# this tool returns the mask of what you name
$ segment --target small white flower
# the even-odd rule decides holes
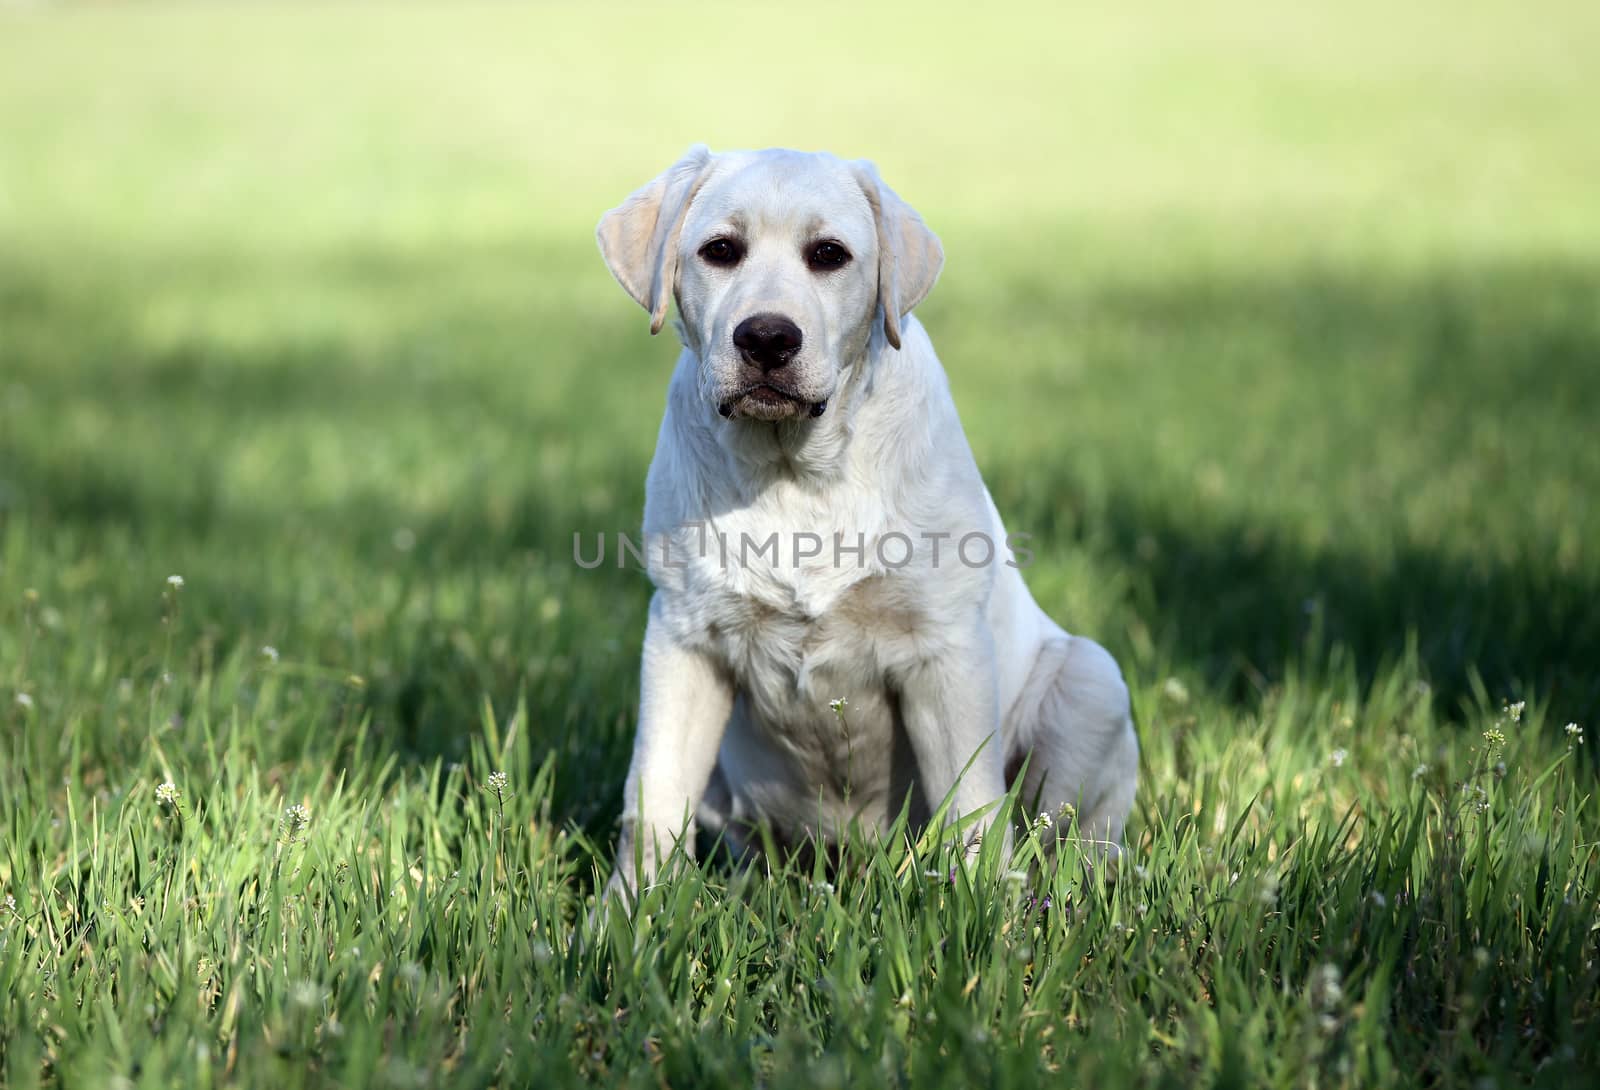
[[[310,824],[311,814],[308,808],[302,804],[295,804],[286,808],[285,819],[290,835],[294,835],[305,829]]]
[[[848,704],[846,698],[835,698],[829,702],[829,706],[836,715],[841,715]]]
[[[1420,779],[1430,771],[1429,766],[1425,763],[1417,764],[1412,773],[1412,780]]]
[[[1368,896],[1369,900],[1378,908],[1386,908],[1388,903],[1387,899],[1383,893],[1374,889]]]
[[[825,896],[830,896],[835,892],[834,887],[831,883],[825,882],[819,882],[812,885],[813,891]]]
[[[1521,722],[1520,721],[1525,709],[1525,701],[1520,701],[1507,705],[1506,712],[1513,723]]]
[[[1337,1007],[1343,999],[1342,980],[1341,973],[1337,966],[1330,964],[1323,964],[1313,971],[1310,989],[1312,1001],[1321,1010],[1325,1012],[1330,1011]]]
[[[1583,729],[1577,724],[1573,722],[1566,724],[1564,729],[1565,733],[1571,740],[1573,744],[1583,744],[1584,740]]]
[[[502,771],[497,771],[489,774],[487,778],[487,788],[498,796],[504,794],[508,786],[508,775]]]
[[[4,908],[12,913],[16,913],[16,901],[13,895],[7,894],[4,899]]]
[[[176,806],[181,796],[181,792],[172,781],[166,781],[156,787],[155,792],[155,797],[159,803],[168,806]]]
[[[1173,703],[1179,705],[1186,705],[1190,698],[1190,693],[1185,684],[1179,679],[1175,677],[1168,677],[1163,684],[1162,690],[1164,697]]]
[[[1036,825],[1038,828],[1047,829],[1053,826],[1053,821],[1051,816],[1048,811],[1041,811],[1036,820]]]
[[[168,576],[166,580],[167,585],[174,589],[181,589],[185,584],[185,579],[180,575],[174,574]]]
[[[1345,762],[1348,756],[1347,750],[1340,748],[1336,748],[1330,755],[1330,761],[1334,768],[1341,767]]]
[[[23,692],[18,692],[15,696],[14,701],[17,706],[25,710],[30,710],[34,708],[35,704],[34,699],[29,693]]]
[[[280,659],[280,653],[276,647],[271,645],[263,645],[260,650],[261,655],[269,661],[276,664]]]
[[[1136,864],[1133,869],[1136,879],[1141,882],[1149,881],[1150,877],[1150,871],[1144,864]]]

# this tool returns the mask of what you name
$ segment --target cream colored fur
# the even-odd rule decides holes
[[[977,815],[982,829],[1024,755],[1031,755],[1023,799],[1077,808],[1081,834],[1115,851],[1135,792],[1138,752],[1121,671],[1100,645],[1062,630],[1033,601],[1006,545],[1006,533],[965,440],[941,365],[911,309],[931,291],[944,259],[938,240],[867,164],[783,150],[714,155],[699,146],[601,220],[597,235],[608,267],[660,327],[675,292],[682,344],[648,478],[644,525],[654,591],[644,643],[640,712],[612,890],[651,880],[665,852],[699,820],[740,845],[757,823],[767,823],[781,842],[836,836],[852,823],[882,829],[909,798],[922,819],[953,792],[952,816]],[[803,345],[777,375],[783,401],[746,395],[752,363],[732,342],[738,323],[757,314],[781,314],[803,332]],[[852,256],[842,268],[816,271],[805,256],[820,238],[838,243]],[[745,249],[737,265],[721,267],[701,254],[708,240],[734,237]],[[992,541],[997,555],[984,565],[977,538],[960,558],[957,543],[976,532]],[[753,549],[775,533],[780,555]]]

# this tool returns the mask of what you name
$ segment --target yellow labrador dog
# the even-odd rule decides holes
[[[659,332],[676,297],[682,345],[646,485],[645,554],[654,588],[643,649],[641,702],[612,891],[650,882],[669,848],[696,825],[720,831],[737,849],[760,823],[787,844],[834,837],[851,825],[883,829],[908,801],[923,822],[948,795],[951,817],[975,815],[979,833],[1027,757],[1022,799],[1077,808],[1081,834],[1114,853],[1135,793],[1139,752],[1119,666],[1099,644],[1063,631],[1034,603],[964,435],[939,359],[911,311],[931,290],[944,262],[939,240],[867,163],[786,150],[714,154],[699,146],[602,218],[596,234],[607,266]]]

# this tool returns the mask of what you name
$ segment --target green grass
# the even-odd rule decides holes
[[[1583,1085],[1600,1069],[1600,820],[1593,795],[1600,705],[1600,147],[1595,5],[1342,5],[1337,12],[1253,2],[1094,13],[662,7],[20,8],[0,12],[0,892],[0,1080],[6,1086],[649,1085]],[[835,872],[682,867],[630,917],[587,922],[621,805],[647,587],[640,574],[574,566],[571,535],[635,527],[672,353],[605,273],[589,237],[598,214],[699,139],[720,147],[782,143],[868,156],[944,237],[950,263],[920,314],[943,357],[986,478],[1011,527],[1035,535],[1031,587],[1056,618],[1107,643],[1128,671],[1144,747],[1143,784],[1119,881],[1088,881],[1072,860],[1018,883],[990,860],[954,880],[938,843],[851,844]]]

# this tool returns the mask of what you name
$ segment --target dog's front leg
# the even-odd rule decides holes
[[[953,799],[945,820],[950,823],[990,807],[977,820],[968,841],[974,849],[994,820],[996,803],[1005,795],[1004,748],[1001,730],[993,640],[985,630],[970,634],[937,656],[916,665],[902,678],[900,696],[902,718],[917,765],[923,793],[931,806],[938,807],[948,794]],[[1009,826],[1006,831],[1006,848],[1009,844]]]
[[[615,869],[606,890],[607,896],[624,889],[634,893],[652,880],[662,860],[681,836],[686,836],[685,850],[693,852],[691,816],[706,791],[733,702],[733,683],[704,652],[684,645],[663,619],[663,600],[658,593],[651,604],[642,657],[640,714],[627,782]]]

